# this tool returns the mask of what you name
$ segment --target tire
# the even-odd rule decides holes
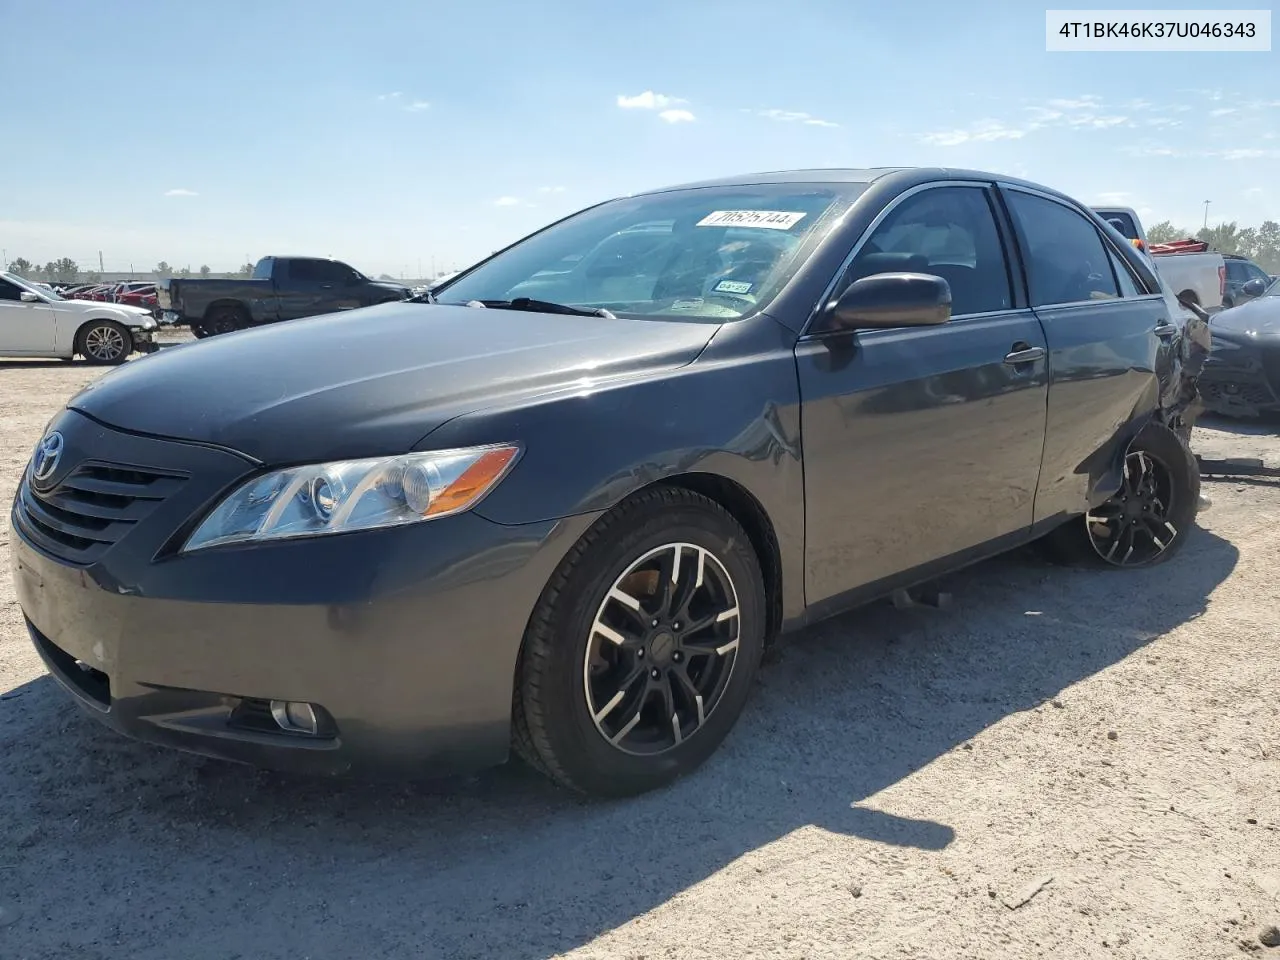
[[[1201,480],[1195,457],[1175,431],[1153,421],[1138,434],[1126,453],[1126,476],[1123,488],[1116,495],[1084,516],[1074,518],[1047,536],[1044,544],[1053,560],[1109,569],[1139,569],[1166,562],[1181,550],[1195,522],[1199,507]],[[1126,523],[1133,532],[1132,539],[1127,539]]]
[[[544,591],[527,627],[516,673],[513,709],[513,747],[526,762],[566,788],[597,797],[633,796],[665,785],[700,766],[728,735],[747,701],[764,646],[767,608],[761,567],[744,530],[720,504],[681,487],[650,487],[605,515],[571,550]],[[674,599],[685,611],[661,612],[662,593],[650,589],[670,581],[665,574],[677,565]],[[667,709],[674,714],[670,727],[664,721]]]
[[[243,308],[233,305],[215,306],[207,311],[202,324],[209,336],[234,332],[245,328],[249,324]]]
[[[77,338],[77,352],[91,364],[112,366],[124,363],[133,351],[134,347],[131,333],[127,328],[113,320],[102,319],[89,321],[79,332]]]
[[[207,328],[201,322],[194,322],[189,325],[190,330],[196,339],[202,339],[208,337],[210,334]]]

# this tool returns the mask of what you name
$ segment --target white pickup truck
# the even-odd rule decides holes
[[[1206,248],[1195,252],[1161,252],[1158,244],[1153,251],[1139,218],[1133,209],[1125,207],[1094,207],[1093,209],[1102,219],[1106,220],[1149,257],[1163,281],[1178,299],[1193,301],[1208,312],[1215,312],[1222,307],[1226,281],[1226,268],[1223,256]]]

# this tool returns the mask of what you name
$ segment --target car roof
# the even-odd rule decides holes
[[[940,180],[998,181],[1039,191],[1084,206],[1079,200],[1047,186],[1020,178],[991,172],[960,168],[895,166],[891,167],[845,168],[820,168],[767,171],[692,182],[637,192],[633,197],[681,190],[716,187],[743,187],[770,184],[828,183],[833,184],[869,184],[885,180],[896,181],[901,188],[905,189],[916,184]]]

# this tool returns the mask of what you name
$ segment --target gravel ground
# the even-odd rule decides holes
[[[806,632],[775,656],[734,734],[707,767],[668,791],[623,803],[587,803],[565,796],[515,766],[435,785],[377,786],[291,779],[128,742],[87,719],[44,673],[25,636],[8,576],[0,579],[0,951],[5,960],[301,958],[613,958],[1028,957],[1213,958],[1269,953],[1258,934],[1280,920],[1279,618],[1280,486],[1272,482],[1206,482],[1214,506],[1181,556],[1157,571],[1129,574],[1054,569],[1027,555],[1000,559],[948,579],[956,601],[946,610],[865,609]],[[98,374],[80,363],[0,362],[0,546],[8,542],[7,504],[40,430],[64,398]],[[1197,435],[1200,453],[1280,458],[1277,432],[1219,423]]]

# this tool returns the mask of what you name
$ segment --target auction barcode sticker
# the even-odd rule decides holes
[[[1046,10],[1046,50],[1052,52],[1072,51],[1083,52],[1271,52],[1271,10],[1115,10]]]
[[[727,210],[712,212],[698,222],[695,226],[736,226],[783,230],[788,230],[806,216],[806,212],[794,212],[759,210]]]

